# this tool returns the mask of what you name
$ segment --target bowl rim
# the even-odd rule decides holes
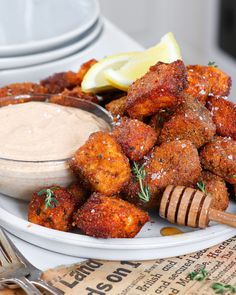
[[[101,118],[109,125],[111,131],[113,124],[113,117],[111,113],[101,106],[97,104],[87,100],[67,95],[63,95],[59,93],[60,94],[30,94],[12,95],[1,97],[1,102],[5,100],[13,99],[14,101],[16,100],[29,99],[29,100],[21,102],[14,104],[9,103],[8,105],[0,106],[0,108],[8,106],[10,106],[31,102],[43,102],[48,103],[55,104],[66,107],[74,107],[80,109],[82,109],[80,107],[76,106],[68,106],[51,102],[49,100],[51,97],[59,95],[65,97],[66,97],[78,102],[81,102],[81,104],[91,106],[100,111],[106,118],[106,121],[104,118],[100,117]],[[17,163],[27,164],[31,163],[36,164],[45,164],[50,163],[61,164],[71,160],[73,156],[68,158],[53,160],[24,160],[14,159],[2,157],[0,155],[0,161],[5,161]],[[95,114],[88,110],[84,110],[91,113],[95,115]],[[37,98],[41,98],[45,100],[37,100]]]

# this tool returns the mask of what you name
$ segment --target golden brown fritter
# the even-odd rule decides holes
[[[127,96],[123,96],[123,97],[113,100],[109,103],[105,105],[105,108],[114,116],[121,116],[125,115],[126,106]]]
[[[72,183],[68,188],[67,186],[67,190],[76,200],[78,208],[79,207],[86,201],[90,194],[90,191],[83,186],[81,182],[74,182],[76,183]]]
[[[208,82],[209,88],[209,93],[207,94],[211,94],[217,96],[227,96],[229,95],[232,82],[230,77],[225,73],[219,69],[213,66],[192,65],[188,65],[190,66],[187,66],[188,71],[195,73],[196,72],[201,76]]]
[[[159,141],[162,142],[173,141],[171,140],[180,139],[189,140],[198,148],[200,147],[212,139],[215,134],[216,130],[215,124],[213,123],[211,115],[208,109],[204,106],[196,99],[192,99],[188,98],[182,105],[178,107],[176,111],[171,117],[169,121],[165,122],[160,134]]]
[[[28,210],[28,220],[33,223],[38,224],[50,228],[62,231],[67,231],[71,229],[72,225],[73,214],[77,207],[77,202],[75,198],[65,189],[57,186],[45,188],[34,193],[30,202]],[[48,206],[46,198],[50,196],[52,197],[51,201]]]
[[[134,161],[141,160],[152,148],[155,144],[157,140],[157,136],[155,130],[151,128],[151,127],[136,119],[130,119],[126,117],[123,117],[116,123],[112,131],[112,135],[120,145],[125,155],[130,159]]]
[[[236,184],[236,141],[229,138],[223,137],[218,136],[204,146],[201,151],[200,154],[201,163],[204,168],[221,177],[226,181],[232,184]]]
[[[132,175],[129,182],[123,189],[122,194],[122,198],[142,209],[145,210],[151,211],[156,211],[159,205],[161,193],[157,195],[157,193],[152,191],[150,195],[150,198],[148,202],[145,201],[140,198],[138,194],[141,192],[139,183],[134,175]],[[141,162],[140,165],[141,167]]]
[[[212,96],[208,98],[207,107],[210,111],[213,118],[213,122],[214,122],[216,126],[216,130],[217,134],[223,136],[228,137],[232,137],[235,141],[236,139],[236,104],[225,99],[220,97],[214,97]]]
[[[75,215],[75,224],[87,235],[100,238],[131,238],[135,237],[145,223],[149,221],[149,217],[147,213],[143,211],[131,204],[123,200],[113,196],[109,197],[105,195],[94,193],[82,207],[78,211]]]
[[[197,99],[204,105],[205,105],[208,95],[210,91],[210,87],[208,81],[205,76],[199,75],[201,74],[196,71],[194,71],[190,68],[189,70],[188,68],[188,88],[183,91],[184,96],[185,95],[189,95]]]
[[[227,189],[225,181],[220,177],[208,171],[202,171],[201,177],[200,179],[203,183],[205,187],[206,193],[211,195],[213,199],[212,208],[223,211],[227,209],[229,202],[229,198]]]
[[[169,184],[176,185],[192,186],[196,184],[199,179],[201,171],[200,161],[197,150],[191,142],[186,140],[177,140],[175,141],[167,142],[155,147],[153,151],[149,156],[145,157],[146,161],[145,172],[146,172],[146,176],[144,180],[144,185],[148,186],[151,194],[150,201],[145,203],[139,199],[138,194],[140,192],[140,188],[135,178],[132,178],[129,184],[124,188],[124,195],[127,200],[138,205],[146,209],[153,209],[153,206],[157,207],[164,190]]]
[[[172,108],[179,104],[182,100],[180,94],[187,86],[187,71],[182,61],[178,60],[169,64],[160,62],[150,68],[149,72],[148,72],[141,78],[135,81],[130,87],[128,91],[127,98],[127,103],[126,107],[127,111],[131,118],[139,118],[143,116],[148,116],[154,114],[161,109]]]
[[[80,79],[77,74],[77,73],[70,71],[66,71],[68,72],[64,72],[56,73],[40,81],[41,85],[45,87],[50,94],[56,94],[60,93],[66,89],[68,89],[70,90],[77,86],[80,86]]]
[[[88,93],[83,93],[79,85],[71,90],[65,89],[62,93],[51,96],[51,97],[49,100],[49,102],[58,104],[66,106],[70,106],[79,107],[82,105],[79,101],[77,104],[75,99],[71,99],[71,97],[76,98],[82,99],[95,103],[99,103],[98,99],[95,95]]]
[[[167,110],[161,110],[156,113],[156,114],[151,117],[149,122],[148,124],[154,129],[155,129],[158,138],[160,134],[164,124],[166,122],[170,119],[173,114],[173,110],[165,109]],[[159,140],[158,141],[159,143]]]
[[[79,85],[81,85],[81,83],[85,75],[92,66],[97,63],[97,60],[95,59],[91,59],[89,60],[81,65],[81,66],[77,74],[78,82],[79,80]]]
[[[123,153],[120,146],[110,134],[100,131],[92,134],[84,145],[78,149],[70,163],[70,165],[75,174],[78,174],[83,181],[88,183],[93,191],[95,191],[110,195],[118,193],[121,189],[129,180],[131,173],[128,159],[126,157]]]
[[[23,98],[15,100],[15,99],[10,96],[15,96],[31,94],[45,94],[47,93],[47,89],[40,85],[36,83],[32,83],[28,82],[26,83],[16,83],[5,86],[1,88],[0,89],[0,106],[7,106],[5,105],[27,102],[33,100],[30,98]],[[42,96],[40,96],[36,99],[39,101],[43,101],[47,98]]]

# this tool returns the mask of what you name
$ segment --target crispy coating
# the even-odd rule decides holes
[[[88,183],[93,191],[100,192],[109,195],[117,193],[121,190],[122,186],[126,184],[129,180],[131,173],[128,159],[124,155],[120,146],[110,134],[100,131],[92,134],[84,145],[78,149],[70,163],[71,169],[84,181]]]
[[[157,136],[155,130],[149,126],[142,122],[135,119],[131,119],[123,117],[116,123],[113,129],[112,135],[121,146],[124,153],[128,158],[134,161],[141,160],[152,148],[155,144],[157,140]]]
[[[49,100],[49,102],[58,104],[66,106],[75,106],[73,107],[81,106],[80,102],[77,104],[75,99],[71,99],[71,97],[76,98],[82,99],[95,103],[99,103],[97,96],[93,94],[87,93],[82,92],[82,91],[79,85],[71,90],[65,89],[62,93],[55,95],[51,96],[51,97]]]
[[[36,83],[32,83],[28,82],[26,83],[16,83],[5,86],[1,88],[0,89],[0,106],[5,106],[11,104],[16,104],[25,102],[33,100],[30,98],[24,98],[15,100],[10,96],[16,96],[28,94],[46,94],[48,90],[44,87]],[[43,96],[39,96],[37,100],[42,101],[46,100]]]
[[[121,116],[125,115],[126,108],[127,96],[123,96],[123,97],[113,100],[109,103],[105,105],[105,108],[114,116]]]
[[[97,63],[97,60],[95,59],[91,59],[89,60],[81,65],[81,66],[77,74],[78,82],[79,80],[79,85],[81,85],[81,83],[85,75],[92,66]]]
[[[201,182],[202,180],[205,186],[206,192],[206,193],[211,195],[213,199],[212,208],[223,211],[226,210],[229,204],[229,198],[227,189],[225,181],[220,177],[208,171],[202,171],[201,178]]]
[[[204,106],[196,99],[188,98],[176,111],[170,119],[169,121],[165,122],[163,127],[159,138],[160,142],[164,142],[171,141],[177,139],[183,139],[191,141],[198,149],[200,147],[212,139],[216,131],[215,123],[214,125],[211,115],[208,109]]]
[[[213,118],[213,122],[214,122],[216,126],[216,130],[217,134],[223,136],[228,137],[232,137],[235,141],[236,139],[236,104],[225,99],[220,97],[214,97],[212,96],[208,98],[207,107],[210,111]]]
[[[78,228],[79,228],[87,235],[100,238],[131,238],[135,237],[145,223],[149,221],[149,217],[147,213],[143,211],[131,204],[123,200],[113,196],[109,197],[105,195],[94,193],[82,207],[78,211],[75,216],[75,222]]]
[[[149,122],[148,124],[154,129],[155,129],[158,138],[160,134],[165,122],[166,122],[170,119],[173,114],[173,110],[165,109],[167,110],[161,110],[156,113],[156,114],[151,117]],[[159,140],[158,141],[159,143]]]
[[[236,184],[236,141],[229,138],[217,136],[210,142],[205,145],[201,151],[200,154],[201,163],[204,168],[221,177],[226,181],[232,184]]]
[[[230,92],[231,84],[232,84],[231,77],[219,69],[215,67],[211,66],[193,65],[189,65],[188,67],[187,65],[188,72],[196,72],[201,76],[206,79],[207,83],[208,82],[210,94],[212,94],[216,96],[228,96]]]
[[[154,114],[161,109],[172,108],[179,104],[182,100],[180,94],[187,86],[187,71],[182,61],[178,60],[169,64],[160,62],[150,68],[149,72],[148,72],[141,78],[135,81],[130,87],[128,91],[127,98],[127,103],[126,107],[127,111],[131,118],[139,118],[143,116],[148,116]]]
[[[77,205],[78,206],[80,207],[81,205],[85,203],[85,202],[88,198],[90,194],[90,191],[83,186],[81,182],[74,182],[76,183],[72,183],[68,188],[67,186],[67,191],[76,199]]]
[[[191,70],[193,69],[188,69],[188,88],[183,91],[184,96],[185,95],[189,95],[197,99],[204,105],[206,104],[207,98],[210,91],[210,87],[208,81],[207,81],[205,76],[203,76],[199,73],[196,71]]]
[[[50,94],[56,94],[60,93],[66,89],[70,89],[70,90],[77,86],[80,86],[80,77],[79,79],[77,73],[70,71],[67,72],[64,72],[56,73],[40,81],[41,85],[45,87]]]
[[[45,203],[46,193],[42,195],[38,195],[39,191],[34,193],[30,202],[28,210],[28,220],[33,223],[38,224],[50,228],[62,231],[67,231],[71,229],[72,225],[73,214],[77,207],[77,202],[75,198],[69,193],[68,193],[66,189],[65,189],[58,186],[51,188],[57,201],[54,208],[49,208],[51,207],[46,208]]]
[[[130,202],[134,203],[143,208],[149,210],[157,208],[158,205],[163,192],[167,185],[171,184],[175,185],[194,186],[199,179],[201,172],[200,162],[197,150],[191,142],[186,140],[177,140],[175,141],[167,142],[155,147],[151,154],[146,157],[146,164],[145,168],[146,176],[144,180],[144,185],[148,186],[151,194],[150,202],[144,202],[139,200],[138,194],[140,190],[139,186],[135,178],[132,178],[129,184],[125,188],[124,196]]]

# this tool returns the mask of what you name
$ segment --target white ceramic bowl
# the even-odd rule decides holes
[[[0,57],[16,56],[35,53],[53,49],[80,36],[94,24],[98,18],[100,14],[98,0],[34,0],[0,0]]]
[[[68,159],[64,159],[40,161],[28,161],[5,158],[0,156],[0,193],[19,199],[29,200],[31,197],[33,192],[43,187],[50,186],[56,184],[65,187],[69,185],[74,179],[68,163]],[[105,109],[98,105],[88,101],[71,97],[67,97],[70,101],[71,106],[84,110],[93,114],[107,122],[110,127],[112,122],[112,117]],[[46,101],[52,96],[50,95],[22,95],[20,96],[16,96],[1,98],[1,101],[5,99],[8,101],[9,99],[14,100],[24,100],[25,102],[34,101],[45,101],[45,103],[50,103]]]

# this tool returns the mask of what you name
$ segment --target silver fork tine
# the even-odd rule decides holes
[[[0,262],[1,266],[6,266],[10,263],[9,262],[7,258],[5,253],[1,247],[0,248]]]
[[[15,261],[22,263],[30,270],[30,274],[31,275],[27,276],[34,284],[34,285],[42,288],[48,291],[49,293],[57,295],[64,294],[62,291],[50,285],[45,281],[42,281],[40,278],[41,271],[32,265],[18,249],[11,240],[5,233],[5,232],[1,226],[0,227],[0,242],[3,237],[4,239],[4,244],[7,245],[6,248],[11,250],[11,255]],[[0,245],[0,251],[1,249],[1,243]],[[6,260],[7,264],[9,264],[8,260],[7,262]],[[0,255],[1,257],[1,252]]]
[[[2,229],[1,227],[0,229],[0,241],[3,248],[7,254],[7,255],[12,263],[18,263],[19,261],[19,260],[16,254],[16,249],[12,242],[10,240],[7,236]]]

